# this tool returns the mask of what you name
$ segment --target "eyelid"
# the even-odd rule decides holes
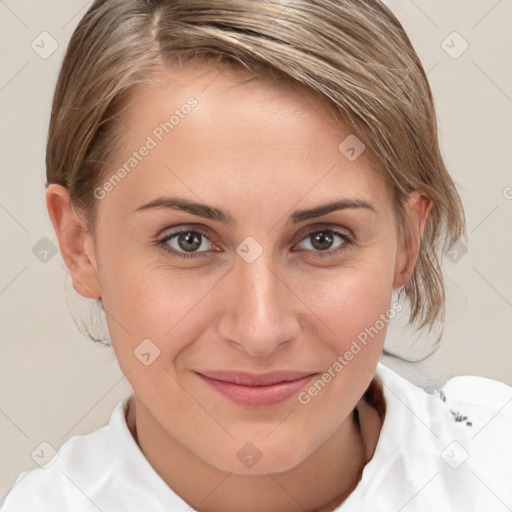
[[[156,240],[157,245],[163,248],[167,252],[175,255],[176,257],[184,259],[191,259],[199,257],[206,257],[212,252],[222,252],[217,249],[222,245],[214,241],[214,237],[209,233],[209,229],[193,224],[184,224],[172,228],[168,228],[159,235]],[[355,244],[355,237],[351,230],[335,225],[324,223],[319,223],[300,230],[292,242],[292,248],[299,243],[304,241],[313,234],[324,231],[329,231],[340,237],[343,243],[340,247],[323,251],[319,250],[304,250],[304,252],[320,257],[325,257],[336,254],[349,248]],[[194,232],[198,233],[207,239],[212,245],[215,250],[208,250],[193,252],[181,252],[168,246],[164,247],[169,240],[184,232]]]
[[[199,226],[190,224],[192,225],[180,225],[173,228],[168,228],[158,235],[155,241],[157,246],[162,248],[168,253],[175,255],[177,258],[186,259],[190,259],[209,256],[207,255],[211,252],[218,252],[220,251],[213,250],[188,252],[184,251],[179,251],[166,244],[176,236],[188,232],[192,232],[200,234],[210,242],[214,249],[218,249],[220,245],[211,239],[214,238],[210,235],[209,230]]]
[[[184,231],[197,232],[203,235],[209,239],[211,238],[209,231],[201,226],[199,226],[192,224],[184,224],[182,225],[176,226],[172,228],[167,228],[160,233],[156,238],[160,240],[171,237],[174,235],[184,232]]]
[[[309,256],[315,258],[325,258],[332,257],[350,250],[355,244],[355,239],[350,230],[345,230],[339,227],[327,226],[323,227],[310,228],[304,235],[302,235],[298,241],[294,243],[294,246],[306,240],[311,236],[319,232],[332,232],[337,238],[341,240],[341,244],[337,247],[329,249],[323,251],[319,250],[296,250],[291,252],[304,252]]]
[[[310,225],[299,231],[294,239],[293,244],[297,243],[303,240],[312,234],[321,231],[330,231],[344,235],[348,240],[354,241],[355,237],[354,233],[350,229],[337,225],[325,223],[319,223],[314,225]]]

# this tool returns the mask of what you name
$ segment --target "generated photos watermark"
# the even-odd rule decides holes
[[[119,167],[116,172],[112,174],[110,178],[103,183],[103,185],[94,189],[93,194],[96,199],[101,200],[121,182],[133,169],[137,167],[142,160],[149,155],[152,150],[156,148],[159,143],[193,110],[198,104],[196,97],[191,97],[178,108],[176,108],[168,120],[162,122],[152,130],[151,134],[147,136],[145,142],[140,146],[138,150],[133,151],[132,156],[127,159],[122,166]]]
[[[342,355],[338,355],[336,359],[333,363],[308,389],[301,392],[298,396],[299,404],[306,405],[326,387],[328,383],[332,381],[362,350],[377,334],[385,328],[389,321],[396,317],[397,313],[402,312],[403,306],[400,302],[392,303],[392,307],[378,317],[380,318],[371,326],[366,328],[358,334],[357,339],[353,340],[350,346]]]

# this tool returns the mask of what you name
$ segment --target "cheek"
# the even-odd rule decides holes
[[[302,280],[301,296],[308,297],[308,304],[312,309],[331,331],[334,348],[339,352],[362,332],[376,323],[390,308],[394,270],[394,261],[392,249],[355,259],[353,263],[342,266],[338,269],[325,272],[323,277]]]
[[[320,418],[327,425],[336,425],[349,413],[367,388],[372,378],[375,367],[381,355],[388,323],[395,315],[395,311],[391,309],[392,287],[394,269],[393,247],[388,251],[375,251],[372,257],[358,258],[354,264],[345,266],[327,279],[317,282],[317,286],[308,290],[302,290],[315,302],[312,308],[329,330],[315,350],[321,357],[324,372],[315,383],[299,396],[299,402]]]
[[[119,261],[117,267],[113,267],[109,278],[108,287],[110,292],[104,299],[112,345],[119,365],[136,393],[158,410],[166,410],[169,406],[180,407],[191,406],[182,396],[176,378],[176,360],[199,335],[204,326],[204,318],[199,314],[202,310],[200,306],[201,298],[206,292],[199,288],[193,288],[184,294],[188,286],[168,273],[154,270],[147,273],[123,272],[127,269]],[[129,275],[130,279],[125,279],[123,275]]]
[[[111,251],[102,261],[102,295],[113,347],[122,370],[126,373],[131,371],[129,379],[138,389],[145,389],[161,378],[168,379],[176,374],[181,359],[210,324],[219,291],[217,282],[224,272],[202,272],[198,270],[179,270],[171,267],[164,258],[156,257],[148,258],[147,250]]]

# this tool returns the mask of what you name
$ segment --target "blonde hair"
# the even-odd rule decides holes
[[[432,207],[424,231],[418,260],[413,275],[403,289],[411,304],[409,321],[419,329],[444,319],[445,294],[441,266],[442,251],[466,234],[462,203],[444,163],[439,146],[436,116],[432,93],[423,67],[401,24],[388,8],[377,0],[167,0],[96,0],[75,29],[62,64],[54,97],[47,144],[47,184],[58,183],[68,188],[72,204],[87,216],[90,231],[94,232],[97,199],[92,193],[108,173],[108,162],[123,145],[117,117],[130,96],[140,87],[151,83],[166,66],[197,61],[224,64],[253,73],[301,84],[333,106],[380,164],[379,172],[391,188],[401,236],[408,237],[405,203],[412,192],[419,191],[431,199]]]

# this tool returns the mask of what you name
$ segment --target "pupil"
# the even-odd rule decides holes
[[[313,235],[312,240],[312,244],[316,249],[321,250],[329,249],[333,242],[333,238],[332,234],[325,232],[320,232]]]
[[[178,243],[181,249],[189,252],[193,251],[198,248],[201,244],[201,235],[197,233],[187,232],[188,233],[183,233],[179,235],[178,239]]]

